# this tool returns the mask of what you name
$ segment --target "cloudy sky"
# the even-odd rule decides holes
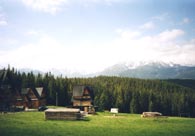
[[[87,73],[100,71],[107,67],[117,63],[128,62],[151,61],[155,61],[172,62],[184,65],[195,65],[195,0],[104,0],[0,0],[0,68],[10,65],[17,68],[28,68],[46,71],[53,68],[60,69],[66,69],[72,71],[86,72]]]

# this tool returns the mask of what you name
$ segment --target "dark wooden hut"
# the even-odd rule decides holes
[[[45,92],[43,88],[44,87],[39,87],[37,88],[26,88],[22,89],[21,93],[23,101],[23,103],[24,107],[29,108],[38,108],[40,106],[46,105],[46,97]]]
[[[14,82],[17,79],[13,79],[13,77],[8,70],[0,70],[0,111],[9,111],[14,107],[20,107],[33,108],[37,108],[40,106],[46,105],[46,93],[43,87],[31,88],[27,88],[21,89],[21,91],[15,87]]]
[[[78,85],[76,86],[74,86],[73,89],[73,94],[72,98],[73,106],[74,107],[78,108],[86,112],[90,113],[94,113],[95,111],[93,104],[94,96],[92,88],[88,86],[84,86]]]

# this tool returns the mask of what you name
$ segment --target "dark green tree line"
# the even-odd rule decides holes
[[[113,107],[119,107],[120,112],[133,113],[141,113],[145,111],[158,111],[166,115],[178,115],[181,113],[187,113],[191,116],[195,117],[195,90],[191,88],[186,87],[177,85],[171,82],[166,81],[162,80],[152,80],[140,79],[121,77],[110,77],[102,76],[91,78],[68,78],[60,76],[61,77],[55,77],[51,73],[41,74],[36,75],[31,72],[29,73],[20,73],[13,69],[12,70],[8,69],[8,73],[9,71],[13,77],[12,84],[19,89],[29,87],[36,87],[40,86],[44,87],[47,92],[47,103],[50,105],[55,105],[56,99],[56,91],[58,95],[58,104],[62,106],[67,106],[71,105],[72,89],[74,85],[88,85],[93,88],[95,97],[94,104],[99,107],[100,110],[109,110]]]

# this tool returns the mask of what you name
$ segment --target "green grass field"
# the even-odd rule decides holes
[[[120,114],[115,117],[108,113],[99,113],[95,115],[87,117],[84,121],[64,121],[44,120],[44,112],[19,112],[17,113],[9,113],[0,115],[0,136],[195,136],[195,119],[189,118],[182,118],[174,117],[154,119],[150,118],[151,119],[142,118],[138,115],[132,114]]]

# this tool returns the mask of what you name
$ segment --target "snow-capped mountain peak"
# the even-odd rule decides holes
[[[168,62],[170,63],[155,61],[157,62],[152,61],[154,62],[134,62],[122,63],[119,65],[115,65],[106,69],[100,73],[98,73],[98,75],[117,76],[127,77],[144,78],[155,78],[160,79],[179,78],[190,78],[195,79],[195,67],[191,66],[183,66],[179,64],[176,64],[172,62]]]
[[[123,64],[127,67],[129,68],[127,69],[135,69],[139,67],[148,66],[146,65],[151,66],[158,66],[159,68],[162,67],[174,67],[179,65],[172,62],[168,62],[168,63],[161,61],[141,61],[139,62],[127,62]]]

